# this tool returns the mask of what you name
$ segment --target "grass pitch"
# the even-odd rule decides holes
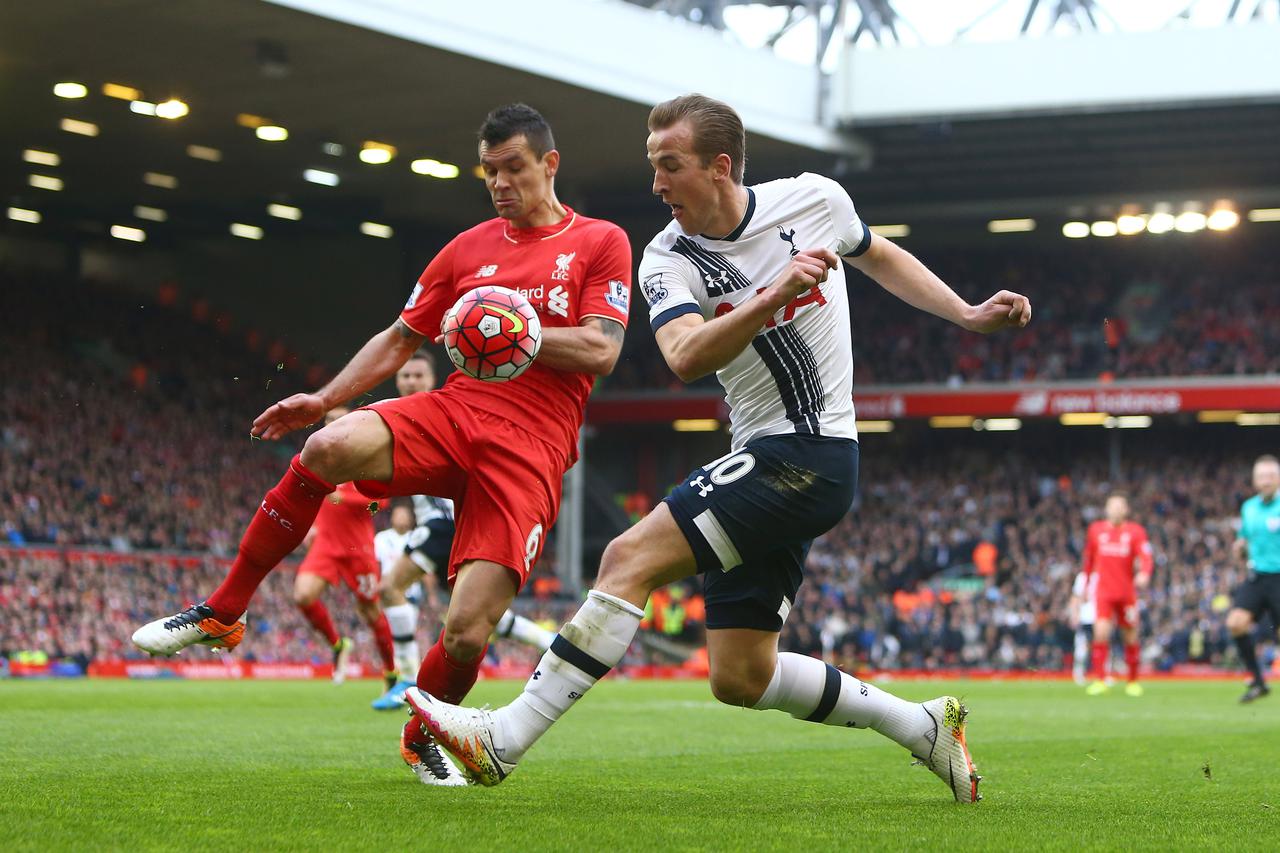
[[[760,713],[717,705],[704,684],[608,681],[598,687],[536,746],[515,774],[499,788],[433,789],[420,785],[399,760],[395,742],[404,714],[378,714],[368,709],[376,684],[77,681],[0,682],[0,849],[371,850],[790,850],[917,849],[963,851],[995,849],[1276,849],[1280,844],[1280,696],[1241,708],[1236,683],[1150,683],[1145,698],[1089,697],[1066,683],[881,683],[906,698],[921,700],[952,691],[971,706],[969,741],[982,775],[985,801],[971,808],[954,804],[945,786],[893,744],[874,733],[804,724],[777,712]],[[503,704],[519,691],[517,682],[481,682],[470,700]]]

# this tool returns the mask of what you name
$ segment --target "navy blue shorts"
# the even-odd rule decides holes
[[[848,439],[803,435],[774,435],[751,441],[744,448],[696,469],[665,500],[696,556],[698,571],[703,574],[708,629],[741,628],[780,631],[803,579],[803,565],[813,539],[834,527],[846,515],[856,495],[859,461],[858,442]]]

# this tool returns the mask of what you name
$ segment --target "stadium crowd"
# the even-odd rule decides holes
[[[909,307],[855,272],[849,273],[856,384],[958,384],[981,382],[1280,373],[1280,289],[1272,263],[1187,264],[1175,256],[1136,264],[1081,253],[996,257],[969,252],[962,255],[927,256],[923,259],[964,297],[975,301],[1001,287],[1030,295],[1035,307],[1035,322],[1017,335],[978,336]],[[629,334],[624,357],[608,386],[609,390],[683,389],[659,356],[651,334]],[[714,377],[703,377],[695,387],[715,389]]]
[[[30,318],[0,339],[0,535],[10,548],[0,553],[0,654],[33,647],[78,661],[133,655],[127,632],[151,613],[178,609],[216,584],[252,509],[298,444],[265,445],[247,438],[246,417],[312,379],[198,315],[78,283],[27,280],[21,288],[0,279],[0,313]],[[1122,483],[1111,483],[1100,455],[921,450],[867,456],[856,511],[812,549],[806,584],[785,629],[784,645],[862,667],[990,666],[1013,669],[1060,669],[1070,648],[1068,597],[1088,521],[1097,516],[1108,489],[1119,486],[1131,493],[1136,519],[1149,527],[1157,555],[1156,579],[1144,609],[1146,660],[1157,667],[1190,660],[1219,663],[1232,655],[1221,624],[1222,597],[1239,578],[1228,551],[1250,458],[1196,446],[1169,458],[1152,448],[1132,454]],[[1130,287],[1127,298],[1166,308],[1167,320],[1146,344],[1115,350],[1117,365],[1134,374],[1171,363],[1180,372],[1277,370],[1280,295],[1264,292],[1260,281],[1247,280],[1225,297],[1206,281],[1192,282],[1175,297]],[[1073,271],[1086,285],[1054,291],[1045,268],[1005,273],[1001,283],[1043,293],[1033,338],[978,339],[986,348],[971,369],[955,366],[967,379],[1074,375],[1098,353],[1063,317],[1069,299],[1083,326],[1098,329],[1111,310],[1101,272]],[[290,601],[291,572],[272,575],[252,610],[252,636],[244,652],[264,661],[329,659]],[[965,353],[973,344],[905,319],[885,323],[878,338],[859,320],[871,363],[897,379],[933,378],[930,353]],[[577,604],[544,596],[521,605],[534,617],[558,624]],[[334,611],[370,661],[370,640],[340,589]],[[161,552],[197,553],[197,558],[176,562]],[[1133,323],[1122,339],[1149,340]],[[1196,342],[1171,352],[1167,338]]]

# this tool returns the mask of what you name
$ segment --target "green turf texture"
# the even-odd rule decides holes
[[[1090,850],[1280,849],[1280,695],[1242,708],[1236,683],[1151,683],[1140,700],[1117,693],[1092,699],[1070,683],[883,682],[883,687],[915,701],[952,691],[971,706],[969,742],[983,776],[984,803],[962,807],[927,769],[909,766],[907,753],[875,733],[802,723],[784,715],[724,707],[713,701],[705,684],[609,681],[599,686],[541,741],[511,778],[497,788],[436,789],[422,786],[400,760],[395,742],[404,714],[371,712],[375,683],[50,681],[0,681],[0,849],[244,850],[283,849],[400,851],[683,850]],[[521,687],[513,682],[481,682],[469,698],[475,703],[508,701]]]

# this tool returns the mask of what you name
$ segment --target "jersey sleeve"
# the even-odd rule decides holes
[[[856,257],[865,253],[871,245],[872,233],[858,216],[853,201],[843,187],[835,181],[827,178],[819,178],[820,186],[826,201],[836,239],[835,245],[831,247],[839,256]]]
[[[686,314],[702,314],[701,309],[694,294],[692,277],[694,273],[683,259],[660,250],[651,245],[645,251],[639,269],[641,290],[648,304],[651,327],[655,332],[668,322]]]
[[[578,322],[590,317],[601,317],[620,323],[625,328],[628,320],[632,280],[632,261],[630,245],[625,233],[616,226],[610,226],[604,237],[595,248],[586,275],[579,302]]]
[[[452,306],[455,289],[454,274],[454,260],[456,249],[456,239],[445,246],[429,264],[417,281],[400,316],[400,320],[413,331],[433,340],[439,332],[445,312]]]

